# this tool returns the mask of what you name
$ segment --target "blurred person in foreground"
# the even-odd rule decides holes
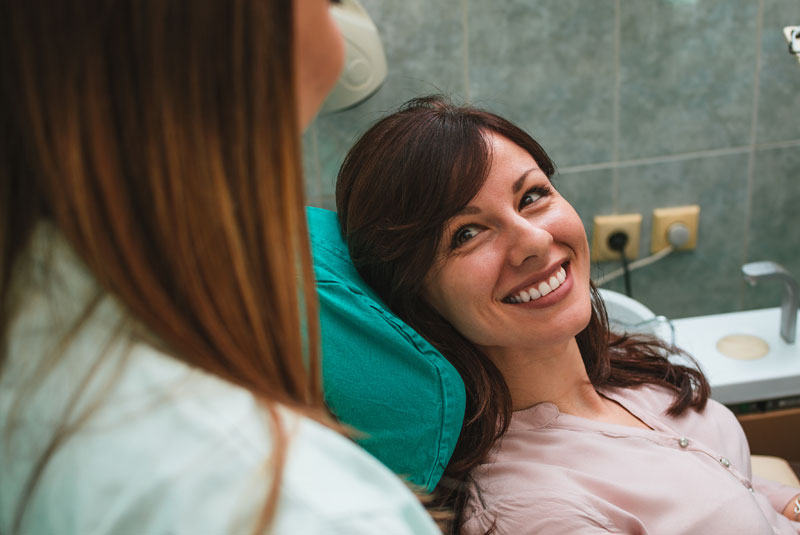
[[[338,77],[344,48],[326,0],[139,0],[65,2],[2,0],[0,4],[0,302],[0,534],[67,534],[434,533],[436,528],[411,492],[385,468],[337,432],[324,407],[319,374],[317,307],[305,223],[299,136]]]

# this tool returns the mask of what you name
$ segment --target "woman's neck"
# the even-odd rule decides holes
[[[554,403],[560,412],[595,420],[636,427],[648,427],[620,405],[598,393],[590,381],[576,340],[572,338],[567,342],[556,346],[535,348],[535,350],[509,349],[487,349],[487,353],[501,372],[508,386],[512,401],[512,411],[521,410],[543,402]]]
[[[511,395],[513,410],[520,410],[542,402],[550,402],[556,404],[560,410],[570,407],[596,404],[599,397],[590,382],[576,340],[573,338],[559,345],[544,347],[538,347],[534,350],[517,348],[488,348],[487,352],[504,377]]]

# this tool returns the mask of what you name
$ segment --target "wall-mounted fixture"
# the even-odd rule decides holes
[[[593,261],[620,260],[620,252],[612,247],[609,243],[609,237],[618,232],[623,232],[627,237],[627,241],[623,248],[627,259],[633,259],[638,257],[640,233],[642,218],[641,214],[620,214],[616,215],[600,215],[594,217],[594,226],[591,252]]]
[[[664,208],[658,208],[653,211],[651,246],[651,252],[656,253],[671,245],[677,250],[687,250],[696,248],[700,205],[695,205]]]
[[[321,112],[327,113],[344,109],[354,106],[371,96],[383,83],[387,75],[387,62],[381,39],[375,24],[358,0],[343,0],[338,4],[330,5],[331,13],[338,24],[343,36],[345,45],[345,56],[344,67],[336,85],[323,104]]]
[[[800,26],[788,26],[783,28],[783,32],[786,39],[788,43],[789,52],[795,55],[800,63]]]
[[[652,255],[629,263],[628,259],[637,257],[642,214],[631,214],[600,216],[595,216],[592,246],[592,261],[598,261],[618,259],[622,261],[622,267],[595,279],[595,284],[599,287],[619,277],[624,275],[627,296],[631,296],[630,273],[659,261],[677,250],[695,249],[700,208],[696,205],[654,209],[653,214],[651,245]]]

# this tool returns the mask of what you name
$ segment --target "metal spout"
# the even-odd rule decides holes
[[[784,291],[781,309],[781,317],[780,334],[783,340],[790,344],[795,342],[798,304],[800,304],[800,289],[794,277],[781,265],[771,261],[760,261],[746,264],[742,266],[742,272],[746,280],[752,285],[762,280],[781,280],[784,284]]]

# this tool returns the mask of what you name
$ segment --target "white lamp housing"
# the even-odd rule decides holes
[[[800,26],[788,26],[783,28],[783,32],[785,37],[789,44],[789,52],[795,55],[800,63]]]
[[[387,75],[387,61],[380,36],[374,23],[358,0],[342,0],[340,4],[330,6],[331,13],[339,25],[345,44],[345,60],[343,69],[336,85],[323,104],[321,112],[327,113],[352,107],[371,96],[383,83]]]

